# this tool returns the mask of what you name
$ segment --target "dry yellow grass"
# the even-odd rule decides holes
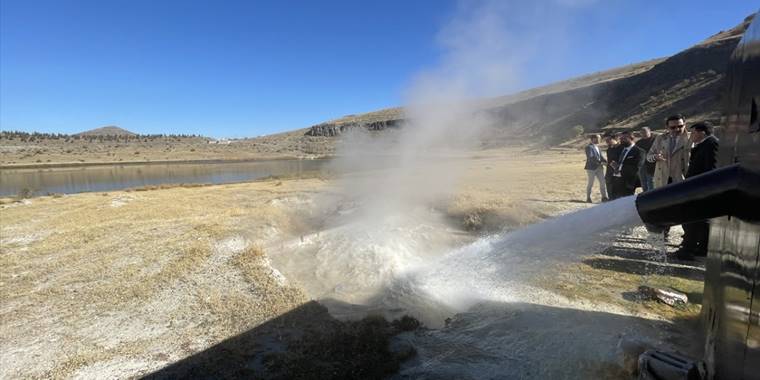
[[[540,285],[572,300],[586,301],[590,300],[616,306],[627,311],[630,315],[667,320],[688,319],[694,319],[699,315],[700,307],[698,303],[691,303],[682,307],[672,307],[654,300],[642,300],[635,303],[623,297],[623,293],[635,293],[638,287],[645,284],[650,287],[671,288],[684,293],[701,295],[703,290],[703,282],[671,276],[654,274],[645,277],[635,274],[595,268],[582,263],[566,264],[562,269],[557,271],[551,282],[543,280]]]
[[[0,344],[3,366],[1,377],[125,377],[157,369],[288,311],[308,299],[301,290],[288,285],[269,265],[263,247],[289,235],[293,236],[314,231],[307,214],[297,214],[315,195],[333,191],[330,183],[318,178],[284,179],[229,185],[148,189],[138,192],[120,191],[40,198],[0,205]],[[473,230],[512,228],[583,207],[585,181],[582,152],[570,150],[528,154],[515,150],[479,152],[466,166],[460,187],[449,201],[438,206],[463,226],[476,215],[481,223]],[[577,263],[565,266],[556,282],[539,284],[546,289],[579,302],[604,302],[628,309],[631,314],[670,319],[694,317],[699,307],[673,310],[657,304],[627,302],[620,294],[635,290],[643,278]],[[699,292],[699,282],[652,275],[650,282],[675,287],[684,292]]]
[[[471,229],[497,230],[530,224],[577,208],[575,203],[585,199],[585,173],[583,169],[584,155],[576,150],[560,150],[544,152],[540,154],[528,153],[515,149],[509,150],[492,150],[480,152],[469,161],[463,172],[459,188],[454,196],[444,207],[451,216],[468,226],[473,220],[479,220],[481,225]],[[598,193],[593,196],[598,199]]]
[[[195,188],[174,188],[135,193],[121,192],[81,194],[73,196],[35,198],[29,204],[15,203],[2,206],[1,257],[3,270],[0,274],[0,314],[4,369],[3,377],[67,377],[92,370],[119,373],[131,365],[137,370],[152,369],[254,326],[307,300],[301,292],[277,281],[267,264],[264,253],[254,254],[245,248],[257,240],[265,241],[281,230],[287,230],[287,208],[273,206],[272,200],[298,196],[323,186],[321,179],[295,181],[277,181]],[[97,364],[121,360],[111,368],[98,368]]]

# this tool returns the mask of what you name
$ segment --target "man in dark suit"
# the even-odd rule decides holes
[[[617,198],[634,194],[639,178],[639,172],[644,162],[646,153],[639,147],[634,144],[633,137],[630,131],[623,131],[620,136],[620,151],[619,155],[616,159],[615,168],[613,175],[613,192]],[[608,156],[608,160],[614,159]]]
[[[621,152],[622,148],[618,142],[616,135],[612,133],[607,133],[604,137],[607,147],[606,154],[607,156],[605,177],[606,187],[609,200],[617,198],[613,187],[614,184],[613,175],[616,169],[612,165]]]
[[[717,165],[717,154],[719,147],[719,141],[713,134],[712,126],[706,122],[692,124],[690,138],[694,145],[691,150],[688,170],[684,177],[688,178],[693,177],[715,169]],[[709,233],[709,225],[707,221],[699,221],[683,225],[684,230],[684,234],[681,247],[676,253],[677,258],[686,260],[693,259],[693,256],[706,256]]]
[[[656,165],[655,162],[650,162],[646,160],[639,173],[642,190],[645,192],[654,189],[654,173]],[[640,147],[646,153],[648,153],[652,146],[655,139],[655,135],[653,135],[649,127],[644,126],[640,130],[640,139],[636,142],[636,146]]]
[[[603,165],[606,161],[601,152],[597,144],[599,143],[599,136],[595,134],[590,136],[590,143],[585,147],[586,161],[584,168],[587,173],[586,203],[592,203],[591,194],[593,188],[594,180],[598,180],[600,189],[602,203],[608,200],[607,191],[604,175],[604,169]]]

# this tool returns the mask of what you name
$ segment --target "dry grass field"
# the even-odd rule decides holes
[[[0,205],[0,265],[0,378],[126,378],[144,375],[264,323],[306,303],[310,297],[270,265],[266,247],[319,229],[318,199],[339,196],[333,181],[311,178],[211,186],[166,188],[144,191],[120,191],[34,198]],[[442,206],[454,227],[472,231],[472,239],[485,232],[513,228],[585,207],[583,154],[576,150],[560,150],[531,154],[515,150],[479,151],[468,161],[462,184],[451,199]],[[670,321],[694,320],[699,310],[698,306],[675,309],[649,301],[636,301],[624,296],[646,280],[651,285],[673,286],[696,297],[702,292],[700,278],[677,276],[669,272],[647,276],[626,266],[642,264],[640,258],[611,255],[607,252],[590,252],[586,261],[569,264],[553,281],[538,281],[537,285],[581,306],[592,304],[637,316]]]
[[[304,294],[281,281],[258,246],[287,225],[289,216],[281,209],[270,204],[273,199],[299,199],[323,184],[318,179],[195,188],[178,188],[151,191],[78,194],[74,196],[34,198],[30,204],[16,203],[4,206],[2,213],[2,297],[3,377],[68,377],[89,372],[118,376],[176,360],[282,313],[305,301]]]

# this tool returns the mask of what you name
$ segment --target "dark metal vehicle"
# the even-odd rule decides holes
[[[667,226],[700,220],[710,219],[710,232],[702,312],[702,319],[705,338],[704,360],[707,379],[760,379],[760,124],[758,120],[758,107],[760,103],[760,16],[755,18],[732,55],[728,69],[728,87],[725,97],[725,116],[718,134],[721,143],[718,163],[719,169],[691,178],[683,182],[642,194],[637,199],[637,208],[644,222],[652,225]]]

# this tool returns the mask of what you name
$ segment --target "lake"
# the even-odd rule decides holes
[[[275,160],[239,162],[185,163],[126,164],[87,166],[64,168],[22,169],[0,169],[0,196],[16,196],[27,188],[35,196],[51,194],[65,194],[119,190],[153,185],[174,184],[218,184],[244,182],[274,176],[292,177],[307,173],[327,173],[329,160]]]

